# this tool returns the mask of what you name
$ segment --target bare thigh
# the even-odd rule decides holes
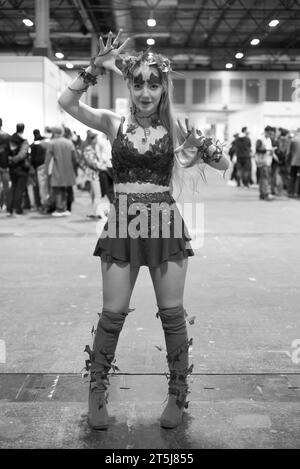
[[[184,259],[177,262],[166,262],[156,267],[149,267],[149,269],[155,291],[158,308],[169,308],[183,304],[183,298],[188,259]]]
[[[126,263],[109,263],[101,261],[103,295],[103,308],[107,309],[114,312],[124,312],[128,309],[131,296],[137,277],[139,271],[139,267],[133,267]]]

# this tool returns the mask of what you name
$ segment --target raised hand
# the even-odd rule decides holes
[[[203,140],[202,132],[196,129],[192,126],[190,126],[188,117],[185,120],[185,124],[186,128],[185,129],[180,121],[181,120],[177,120],[178,125],[183,137],[184,137],[184,142],[173,151],[178,152],[179,152],[186,148],[197,147],[201,146],[201,143]]]
[[[131,38],[127,38],[118,48],[119,38],[122,32],[121,28],[113,41],[113,34],[110,30],[105,46],[102,37],[99,38],[99,43],[100,49],[99,54],[95,57],[91,59],[91,73],[95,75],[99,74],[102,67],[113,71],[118,74],[122,76],[121,70],[116,66],[115,62],[120,53],[125,47],[130,39]]]

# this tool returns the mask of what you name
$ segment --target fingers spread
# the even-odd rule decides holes
[[[106,46],[107,48],[111,48],[112,37],[112,33],[111,30],[108,34],[107,43],[106,41]]]
[[[99,41],[100,49],[100,53],[102,53],[105,47],[104,44],[102,37],[100,35]]]
[[[187,131],[190,132],[189,121],[189,119],[187,118],[185,118],[185,123]]]
[[[115,37],[114,42],[115,43],[117,44],[119,40],[120,35],[121,35],[123,30],[121,28],[118,32],[117,36]]]
[[[131,38],[127,38],[124,42],[118,49],[119,52],[124,49],[124,48],[127,44],[130,39]]]

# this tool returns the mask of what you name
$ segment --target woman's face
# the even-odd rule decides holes
[[[129,86],[133,103],[137,107],[140,112],[140,116],[144,115],[146,116],[152,114],[157,110],[162,94],[163,88],[158,71],[154,66],[150,67],[144,63],[133,72],[133,79]]]

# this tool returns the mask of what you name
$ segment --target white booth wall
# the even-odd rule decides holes
[[[60,124],[64,124],[84,137],[87,127],[75,120],[61,109],[57,101],[61,91],[67,87],[70,82],[71,77],[46,57],[34,56],[0,56],[0,116],[3,121],[3,130],[11,133],[15,132],[16,124],[20,122],[25,123],[25,130],[24,135],[29,141],[33,140],[33,130],[37,128],[43,133],[45,126],[51,126]],[[82,99],[87,100],[87,95]]]

